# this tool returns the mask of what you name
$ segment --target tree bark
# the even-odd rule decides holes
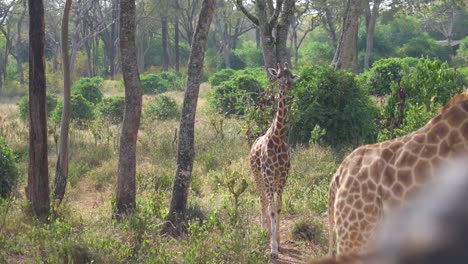
[[[136,170],[136,146],[141,114],[142,104],[142,92],[138,69],[135,38],[136,27],[135,10],[136,8],[134,0],[120,0],[120,46],[122,71],[125,87],[125,110],[120,143],[117,186],[116,197],[116,207],[113,216],[116,219],[120,219],[125,215],[133,213],[136,207],[136,184],[135,180]]]
[[[25,190],[27,198],[31,204],[34,213],[41,221],[46,221],[50,211],[49,185],[48,174],[47,137],[46,102],[45,56],[45,34],[44,11],[43,0],[28,0],[30,22],[29,35],[30,44],[29,53],[29,121],[30,126],[29,139],[29,159],[28,182]]]
[[[18,51],[19,50],[22,46],[22,24],[27,11],[26,2],[27,1],[23,1],[23,8],[24,8],[21,14],[17,24],[17,39],[16,43]],[[17,64],[17,69],[19,76],[20,85],[22,86],[25,85],[25,81],[23,69],[23,65],[22,64],[23,62],[19,53],[20,52],[17,52],[16,56]]]
[[[175,69],[178,73],[180,70],[180,53],[179,34],[179,24],[178,17],[175,18],[174,27],[174,36],[175,54]]]
[[[364,63],[364,70],[366,70],[370,68],[370,57],[372,53],[373,50],[374,38],[375,27],[379,11],[381,0],[374,0],[374,4],[372,10],[370,14],[370,17],[367,29],[366,48]]]
[[[356,39],[358,27],[359,18],[363,10],[363,0],[348,0],[343,21],[343,25],[339,43],[338,44],[332,63],[332,66],[337,69],[346,70],[353,70],[353,61],[356,52]]]
[[[163,71],[168,71],[170,62],[169,49],[170,51],[169,42],[168,23],[167,17],[163,17],[161,18],[162,32],[162,37],[163,57]]]
[[[179,135],[178,154],[176,174],[174,183],[170,209],[167,221],[162,232],[170,235],[176,237],[180,235],[186,231],[186,213],[188,196],[195,152],[194,149],[194,127],[196,110],[200,84],[202,76],[204,58],[208,40],[208,34],[210,26],[215,10],[216,0],[203,0],[202,7],[199,16],[197,25],[192,42],[192,47],[188,67],[188,75],[186,91],[181,116]]]
[[[61,120],[61,129],[59,143],[59,148],[56,166],[56,172],[54,182],[54,199],[56,203],[54,211],[64,198],[68,177],[68,144],[69,128],[71,113],[71,87],[70,60],[68,47],[69,17],[72,1],[73,0],[66,0],[62,22],[61,40],[62,58],[62,62],[64,85],[64,98],[62,115]]]

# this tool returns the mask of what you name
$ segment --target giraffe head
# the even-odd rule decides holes
[[[277,69],[272,68],[268,68],[268,71],[270,75],[270,78],[275,79],[278,81],[280,89],[287,90],[291,90],[293,87],[294,82],[299,79],[299,76],[291,73],[289,69],[288,63],[285,63],[283,68],[278,62]]]

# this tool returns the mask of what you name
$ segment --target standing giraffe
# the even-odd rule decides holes
[[[337,249],[339,254],[365,253],[374,234],[375,228],[379,223],[387,209],[397,208],[409,203],[409,199],[425,184],[434,176],[434,170],[447,163],[451,164],[452,160],[460,155],[468,153],[468,95],[461,94],[454,97],[440,112],[423,127],[408,135],[381,143],[359,147],[347,156],[332,179],[329,191],[329,255],[332,255],[334,232],[335,230],[337,235]]]
[[[265,134],[257,139],[253,145],[250,152],[250,160],[251,168],[255,181],[257,190],[260,196],[262,215],[262,228],[268,228],[270,236],[271,254],[273,258],[277,258],[278,254],[280,241],[279,232],[279,216],[282,206],[282,195],[288,177],[290,166],[290,160],[288,146],[285,141],[287,111],[286,100],[286,92],[292,89],[294,81],[300,77],[293,75],[289,70],[287,62],[282,68],[278,63],[278,70],[270,68],[268,69],[270,76],[278,81],[279,89],[279,97],[277,111],[275,117],[271,126]],[[276,205],[275,202],[275,192],[276,194]]]

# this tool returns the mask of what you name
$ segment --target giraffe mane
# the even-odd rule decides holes
[[[439,113],[445,112],[447,109],[463,101],[468,100],[468,94],[466,93],[461,93],[452,97],[446,104],[446,105],[439,110]]]

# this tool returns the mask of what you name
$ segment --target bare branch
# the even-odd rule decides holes
[[[259,21],[258,18],[257,18],[251,14],[250,13],[243,5],[243,4],[242,0],[237,0],[234,2],[237,8],[242,11],[247,18],[253,22],[251,23],[253,23],[258,26],[259,25]],[[280,0],[281,2],[284,0]]]

